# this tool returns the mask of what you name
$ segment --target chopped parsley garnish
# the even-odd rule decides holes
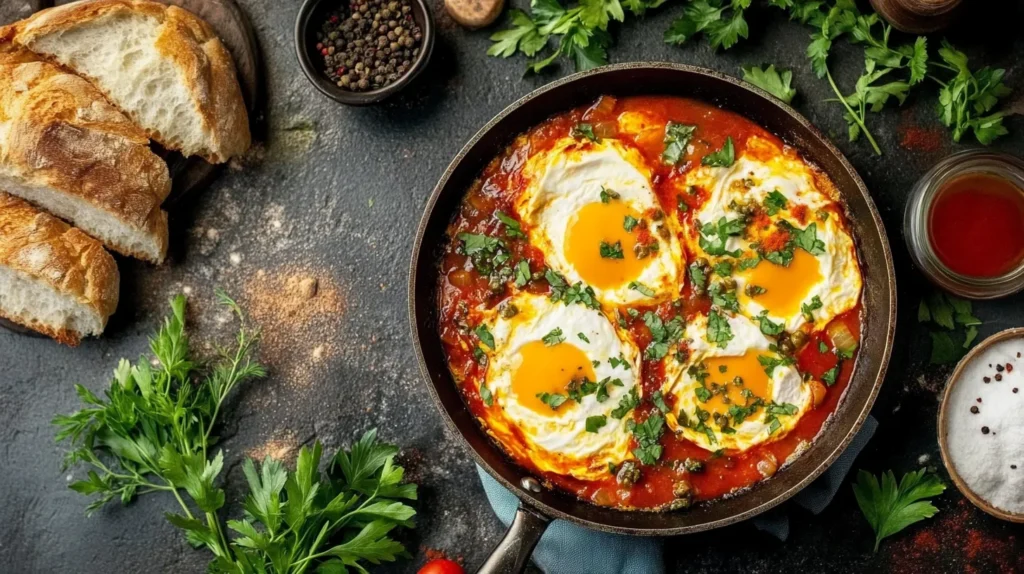
[[[614,357],[610,357],[608,360],[609,364],[612,368],[616,368],[620,366],[624,368],[628,369],[628,362],[621,354],[618,358]]]
[[[763,294],[767,292],[766,288],[753,284],[747,284],[744,290],[747,296],[753,298]]]
[[[720,308],[735,312],[739,312],[739,302],[735,291],[725,291],[721,283],[714,283],[709,290],[709,295],[711,296],[712,304]]]
[[[788,203],[786,197],[776,189],[768,194],[763,201],[763,205],[765,209],[765,213],[770,216],[774,216],[780,211],[786,209]]]
[[[783,323],[773,323],[768,317],[768,310],[763,310],[758,316],[760,329],[763,334],[771,336],[779,335],[784,330]]]
[[[730,237],[738,235],[743,232],[745,225],[743,218],[729,220],[724,216],[715,223],[707,223],[701,226],[698,244],[709,256],[724,256],[739,257],[740,250],[727,251],[727,243]]]
[[[505,227],[506,236],[513,239],[525,239],[526,235],[522,230],[521,225],[517,220],[500,211],[496,211],[495,214]]]
[[[679,341],[682,335],[684,326],[682,318],[677,316],[665,323],[655,312],[647,311],[643,318],[645,324],[651,332],[652,341],[645,350],[645,358],[651,360],[658,361],[666,356],[671,345]]]
[[[483,234],[478,234],[463,232],[457,236],[463,243],[463,251],[471,260],[475,269],[483,275],[490,275],[509,258],[507,248],[502,240]]]
[[[821,380],[828,386],[833,386],[837,382],[841,369],[841,360],[832,368],[827,371],[822,375]]]
[[[635,281],[633,281],[628,284],[628,288],[637,291],[647,297],[653,297],[656,293],[651,289],[642,283]]]
[[[551,287],[551,292],[550,299],[554,301],[560,301],[566,304],[571,304],[578,303],[595,310],[600,308],[600,305],[596,298],[596,294],[591,286],[584,286],[582,282],[578,282],[570,287],[562,276],[549,268],[545,272],[544,276]]]
[[[637,389],[638,388],[634,385],[629,392],[621,397],[618,407],[612,410],[610,414],[613,418],[620,419],[624,417],[639,404],[639,399]]]
[[[693,287],[693,291],[697,293],[703,293],[707,286],[707,275],[703,267],[695,261],[689,265],[689,274]]]
[[[577,332],[577,337],[581,340],[587,343],[590,343],[589,337],[588,339],[585,334],[581,332],[579,332],[578,334]]]
[[[522,260],[515,266],[515,278],[514,285],[517,287],[525,286],[531,278],[531,273],[528,261]]]
[[[732,263],[729,261],[721,261],[714,266],[714,272],[719,276],[725,278],[730,277],[733,273],[734,268]]]
[[[694,390],[695,395],[702,403],[706,402],[712,398],[713,394],[710,390],[703,386],[697,386]]]
[[[662,161],[667,165],[677,165],[684,155],[691,140],[698,126],[685,124],[670,121],[666,124],[664,141],[665,147],[661,157]]]
[[[792,261],[794,255],[792,247],[787,246],[785,248],[775,251],[764,253],[763,258],[768,261],[779,266],[788,267]]]
[[[795,361],[792,357],[785,356],[779,357],[772,357],[765,355],[758,356],[758,360],[767,375],[771,377],[776,367],[792,365]]]
[[[542,340],[546,346],[553,346],[561,343],[565,341],[561,328],[555,328],[543,337]]]
[[[623,228],[624,226],[625,231],[630,232],[639,224],[639,220],[629,215],[624,216],[624,223]]]
[[[829,348],[827,344],[823,341],[819,341],[819,345],[818,347],[819,351],[821,354],[825,354],[829,352]]]
[[[728,366],[724,364],[723,365],[719,365],[718,369],[720,373],[724,374],[725,373],[728,371]]]
[[[733,141],[730,135],[726,140],[722,148],[703,157],[701,162],[703,166],[718,167],[728,167],[732,166],[735,160],[735,154]]]
[[[616,241],[613,245],[606,242],[600,242],[600,255],[602,258],[613,259],[625,259],[620,241]]]
[[[608,189],[602,186],[600,192],[600,198],[601,202],[607,204],[612,200],[616,200],[620,198],[620,194],[614,191]]]
[[[668,413],[670,410],[664,400],[663,393],[659,390],[652,393],[652,403],[663,413]]]
[[[761,259],[759,255],[755,253],[753,257],[746,258],[739,260],[738,265],[740,270],[747,270],[751,269],[755,267],[759,264]]]
[[[651,413],[644,422],[638,424],[633,420],[627,421],[627,427],[633,434],[638,444],[637,448],[633,449],[632,453],[642,464],[649,465],[655,464],[662,454],[662,446],[658,443],[664,430],[665,419],[660,412],[655,411]]]
[[[816,236],[816,223],[811,223],[808,227],[802,230],[791,226],[791,231],[793,244],[813,255],[820,255],[825,253],[825,243]]]
[[[552,409],[552,411],[556,409],[567,401],[569,399],[566,395],[558,393],[549,393],[543,392],[538,394],[535,396]]]
[[[479,394],[483,403],[487,406],[492,406],[493,402],[493,395],[491,391],[482,383],[479,388]]]
[[[712,310],[708,315],[708,320],[706,337],[709,342],[714,343],[723,349],[727,346],[729,341],[733,339],[733,334],[727,319],[719,311]]]
[[[493,349],[495,348],[495,341],[492,334],[489,331],[486,325],[481,324],[474,329],[474,332],[482,343]]]
[[[607,417],[604,415],[593,416],[587,417],[585,424],[586,431],[590,433],[596,433],[607,424]]]
[[[772,402],[766,406],[764,423],[769,424],[769,434],[773,434],[781,428],[781,423],[777,417],[780,416],[791,416],[796,414],[799,410],[797,406],[789,403],[780,404]]]
[[[682,213],[688,212],[690,210],[690,206],[685,202],[682,196],[677,196],[677,209]]]
[[[596,143],[600,143],[600,138],[596,136],[593,130],[593,126],[591,124],[581,122],[574,125],[570,132],[570,136],[577,140],[586,139]]]
[[[595,369],[596,368],[600,365],[600,361],[596,360],[592,360],[592,365]]]
[[[801,307],[801,311],[806,320],[810,322],[814,321],[813,311],[823,308],[823,304],[819,296],[815,295],[809,303],[803,303]]]

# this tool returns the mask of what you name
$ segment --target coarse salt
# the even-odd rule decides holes
[[[982,351],[966,364],[950,392],[945,413],[947,454],[956,473],[973,493],[993,506],[1007,512],[1024,514],[1024,391],[1024,360],[1019,357],[1024,348],[1024,339],[1014,338],[994,343]]]

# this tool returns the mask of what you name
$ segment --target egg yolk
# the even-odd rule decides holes
[[[548,345],[541,341],[533,341],[523,346],[520,352],[520,363],[513,373],[511,384],[512,390],[516,393],[519,404],[547,417],[570,407],[573,401],[566,401],[555,410],[536,396],[541,393],[565,394],[570,383],[574,381],[581,382],[585,379],[591,381],[597,381],[591,361],[584,352],[571,343],[563,342],[553,345]]]
[[[733,404],[743,406],[758,397],[768,402],[771,396],[771,381],[758,359],[762,352],[757,350],[750,350],[741,356],[727,357],[715,357],[704,361],[709,375],[705,382],[705,386],[710,388],[713,382],[728,389],[724,394],[715,393],[701,408],[726,415]],[[748,400],[744,395],[744,388],[754,395]],[[740,384],[736,384],[737,376],[741,380]]]
[[[596,202],[588,204],[581,208],[570,223],[566,231],[565,258],[577,271],[585,283],[601,289],[615,288],[637,278],[650,260],[650,256],[641,260],[633,251],[636,244],[636,227],[631,233],[625,230],[625,221],[627,216],[640,220],[640,215],[623,202],[614,200],[607,203]],[[610,256],[612,251],[622,256]],[[603,251],[602,244],[607,248]]]
[[[803,249],[795,249],[793,258],[789,266],[782,266],[763,260],[747,274],[748,284],[764,288],[765,292],[754,296],[753,300],[768,310],[769,314],[775,317],[793,317],[801,311],[801,307],[812,287],[823,279],[817,258]],[[752,300],[745,291],[739,296],[746,302]]]

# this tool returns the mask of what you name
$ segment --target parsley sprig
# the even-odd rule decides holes
[[[393,463],[398,447],[378,442],[375,431],[368,431],[349,451],[339,450],[325,474],[320,473],[321,443],[300,449],[294,472],[288,472],[280,463],[268,458],[258,467],[249,459],[242,465],[249,489],[243,518],[222,523],[217,514],[226,502],[225,490],[215,484],[223,468],[223,452],[209,457],[220,412],[231,391],[246,380],[262,376],[265,370],[251,358],[259,334],[247,326],[238,305],[221,292],[218,299],[235,313],[242,324],[233,347],[205,366],[192,359],[184,322],[185,300],[181,295],[171,302],[172,312],[150,344],[157,366],[144,357],[134,365],[122,359],[103,400],[79,384],[76,388],[85,408],[71,414],[54,417],[58,441],[69,441],[73,448],[65,459],[66,466],[89,466],[88,478],[69,485],[75,492],[96,497],[86,510],[90,513],[117,498],[125,505],[138,496],[159,491],[172,493],[182,513],[166,513],[167,520],[183,531],[191,545],[212,551],[211,572],[303,573],[307,571],[342,572],[348,569],[365,571],[364,564],[377,564],[407,555],[402,544],[389,537],[395,527],[411,527],[415,511],[401,500],[416,499],[416,485],[403,483],[404,470]],[[229,541],[227,529],[236,533]]]
[[[859,470],[857,480],[853,487],[857,502],[865,517],[876,534],[874,549],[877,552],[881,540],[894,534],[915,523],[934,516],[939,510],[926,499],[937,496],[945,490],[945,485],[935,476],[922,469],[915,472],[906,473],[898,484],[891,470],[882,474],[880,481],[873,475],[863,470]]]
[[[932,344],[930,364],[946,364],[958,361],[974,343],[978,336],[978,326],[982,324],[981,320],[973,316],[972,302],[936,291],[919,301],[918,322],[931,325],[929,334]],[[963,344],[954,343],[953,335],[963,331]]]

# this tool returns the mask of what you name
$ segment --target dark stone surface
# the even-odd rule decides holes
[[[411,572],[424,561],[424,548],[440,549],[476,567],[502,534],[458,438],[448,434],[431,404],[414,362],[406,316],[406,272],[415,227],[433,184],[464,141],[500,109],[552,77],[522,77],[523,59],[498,60],[484,56],[491,31],[467,32],[455,26],[434,1],[440,34],[431,67],[408,92],[379,107],[354,110],[330,102],[308,86],[295,61],[291,31],[298,1],[242,0],[267,58],[270,137],[266,147],[172,217],[173,259],[161,269],[122,259],[122,303],[105,336],[71,350],[41,339],[0,332],[0,572],[200,572],[210,557],[194,549],[160,515],[175,506],[165,495],[146,496],[127,508],[112,506],[85,518],[86,499],[65,488],[73,473],[59,471],[62,448],[52,441],[51,416],[78,408],[73,382],[100,390],[119,357],[142,354],[170,295],[189,289],[198,342],[229,334],[213,304],[213,288],[220,285],[254,310],[259,304],[251,282],[286,271],[303,270],[320,278],[322,290],[336,291],[342,313],[305,323],[263,324],[276,342],[269,351],[272,376],[240,390],[227,411],[223,443],[230,515],[239,513],[242,457],[276,446],[290,447],[319,438],[332,450],[371,426],[402,447],[410,475],[423,486],[418,529],[410,540],[415,559],[379,570]],[[662,44],[661,34],[680,8],[668,6],[618,28],[612,60],[664,60],[702,65],[737,75],[742,64],[771,63],[794,70],[798,109],[834,139],[871,187],[896,252],[901,312],[896,350],[875,413],[882,426],[855,466],[877,472],[891,468],[901,473],[924,464],[940,467],[935,434],[936,401],[948,371],[927,367],[928,335],[914,320],[918,298],[928,288],[909,264],[901,235],[901,218],[909,188],[926,168],[948,152],[973,145],[953,145],[934,117],[935,89],[918,88],[901,109],[887,109],[869,119],[886,156],[874,157],[865,142],[847,143],[841,112],[826,84],[813,76],[803,55],[809,31],[767,8],[750,11],[751,40],[725,54],[714,54],[702,41],[681,49]],[[783,545],[746,525],[666,542],[670,571],[730,571],[1008,571],[1020,568],[1022,527],[997,522],[969,506],[952,487],[938,500],[941,516],[898,535],[872,554],[872,536],[847,486],[820,517],[794,509],[791,539]],[[1017,58],[1024,53],[1024,38],[1011,28],[1021,17],[1006,14],[981,27],[968,22],[950,37],[979,61],[1008,68],[1008,84],[1024,94]],[[1021,295],[976,305],[982,336],[1024,323]],[[906,150],[900,136],[911,126],[942,130],[942,147],[931,151]],[[841,83],[849,87],[860,70],[860,51],[844,48],[833,62]],[[1008,120],[1013,134],[994,147],[1020,154],[1024,149],[1024,121]],[[20,0],[0,2],[0,23],[24,15]],[[317,345],[326,345],[321,361],[311,358]]]

